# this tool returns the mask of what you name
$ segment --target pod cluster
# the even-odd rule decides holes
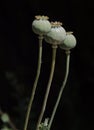
[[[62,23],[58,21],[52,22],[49,21],[49,17],[47,16],[41,15],[43,16],[39,15],[37,16],[35,16],[35,18],[33,22],[32,23],[32,29],[36,34],[44,36],[44,40],[48,43],[54,45],[59,45],[61,49],[65,50],[69,50],[75,47],[77,42],[75,36],[74,37],[73,32],[69,31],[71,32],[66,32],[66,31],[62,25]]]

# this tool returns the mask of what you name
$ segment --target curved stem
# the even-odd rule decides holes
[[[27,130],[28,123],[30,114],[30,112],[34,98],[35,93],[38,81],[40,73],[41,68],[41,64],[42,60],[41,62],[42,58],[42,44],[43,36],[39,36],[39,48],[38,61],[37,72],[36,77],[34,82],[32,91],[31,95],[30,100],[27,111],[26,116],[24,128],[24,130]]]
[[[48,83],[45,95],[42,107],[39,118],[37,123],[36,130],[40,129],[39,128],[39,126],[42,120],[44,112],[45,112],[47,101],[50,89],[53,77],[55,67],[55,63],[56,55],[57,46],[52,46],[52,57],[51,70]]]
[[[8,123],[13,130],[18,130],[10,118],[9,117],[9,122]],[[0,115],[2,116],[4,113],[0,108]],[[8,117],[10,116],[8,115],[7,113]]]
[[[66,57],[67,55],[66,60],[66,70],[64,80],[62,84],[61,89],[60,89],[58,97],[55,105],[50,119],[48,127],[49,129],[50,130],[54,117],[58,106],[62,95],[64,89],[66,84],[69,72],[69,68],[70,56],[70,51],[66,51]]]

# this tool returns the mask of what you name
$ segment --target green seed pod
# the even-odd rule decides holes
[[[32,24],[32,29],[34,32],[35,33],[39,35],[43,35],[49,32],[51,28],[51,25],[49,21],[47,20],[50,19],[46,16],[35,16],[35,19]]]
[[[67,32],[67,34],[65,40],[61,42],[60,47],[60,48],[65,50],[69,50],[75,47],[76,45],[76,39],[74,35],[72,33],[74,32]]]
[[[9,116],[5,113],[1,115],[1,119],[4,123],[8,123],[10,121]]]
[[[64,28],[61,26],[63,24],[59,22],[51,22],[51,26],[52,24],[50,32],[47,33],[44,38],[46,42],[50,43],[51,44],[56,44],[56,45],[60,44],[62,40],[64,40],[66,36],[66,32]]]

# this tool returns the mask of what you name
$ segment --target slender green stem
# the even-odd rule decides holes
[[[42,56],[42,44],[43,36],[39,36],[39,48],[38,61],[37,72],[33,86],[32,92],[31,95],[30,100],[27,111],[26,116],[24,128],[24,130],[27,130],[28,123],[30,114],[30,112],[34,98],[35,93],[38,81],[40,73],[41,68]]]
[[[48,127],[49,129],[50,130],[54,117],[58,106],[62,95],[64,89],[66,84],[69,72],[69,68],[70,56],[70,51],[66,51],[66,57],[67,55],[66,60],[66,70],[64,80],[62,84],[61,89],[60,89],[58,97],[55,105],[50,119]]]
[[[46,92],[44,98],[44,99],[42,107],[39,118],[37,123],[36,130],[40,129],[39,128],[39,126],[42,120],[45,110],[46,109],[47,101],[49,94],[51,85],[54,73],[55,65],[56,54],[57,46],[52,46],[52,57],[51,70],[48,83],[47,86]]]

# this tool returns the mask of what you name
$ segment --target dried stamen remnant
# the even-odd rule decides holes
[[[36,18],[34,19],[40,20],[40,19],[44,20],[48,20],[50,18],[47,16],[43,16],[45,15],[40,16],[42,15],[38,15],[34,17]]]
[[[53,27],[57,27],[62,26],[62,23],[60,22],[54,21],[56,22],[51,22],[51,26]]]

